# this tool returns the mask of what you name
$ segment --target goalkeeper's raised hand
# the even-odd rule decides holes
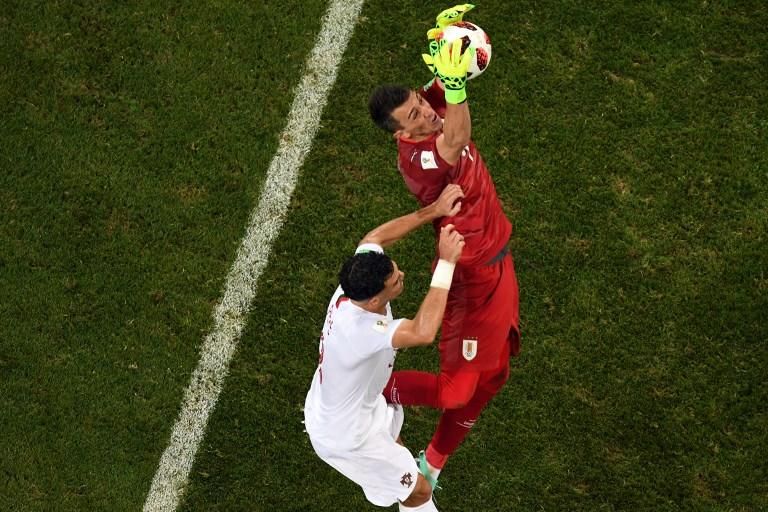
[[[458,4],[439,13],[436,18],[436,27],[427,32],[428,39],[433,40],[435,39],[440,31],[449,25],[459,22],[463,20],[463,15],[475,7],[473,4]]]
[[[438,77],[438,74],[434,64],[434,59],[438,53],[440,48],[440,44],[438,42],[435,38],[431,38],[428,44],[428,48],[429,54],[422,54],[422,58],[432,74],[436,77]],[[439,34],[439,31],[435,36],[436,38]]]
[[[434,55],[422,54],[422,58],[430,68],[434,67],[435,74],[441,81],[445,88],[445,98],[447,103],[458,104],[466,101],[466,76],[475,51],[474,48],[468,47],[462,54],[462,39],[457,39],[450,43],[441,42],[437,43],[437,50]]]
[[[429,55],[434,59],[439,50],[439,44],[437,40],[439,35],[445,27],[463,20],[463,15],[475,7],[473,4],[458,4],[450,8],[444,10],[439,13],[436,18],[436,26],[427,32],[427,37],[429,41],[428,46]],[[437,72],[432,62],[425,58],[425,62],[433,75],[438,76]]]

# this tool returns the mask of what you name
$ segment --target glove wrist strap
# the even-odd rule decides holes
[[[456,104],[464,103],[467,99],[466,89],[463,87],[460,89],[445,89],[445,99],[447,103]]]

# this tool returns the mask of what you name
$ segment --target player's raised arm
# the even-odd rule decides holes
[[[462,40],[458,39],[450,43],[439,42],[434,38],[430,43],[430,55],[422,55],[425,62],[435,73],[445,89],[446,110],[443,127],[443,132],[436,141],[438,151],[441,157],[450,164],[457,163],[462,151],[469,143],[471,138],[471,120],[466,92],[467,72],[475,50],[469,46],[462,54]],[[434,35],[434,28],[429,34]]]
[[[451,224],[441,228],[438,250],[440,258],[434,272],[430,288],[417,313],[412,320],[406,319],[402,321],[393,335],[392,344],[393,348],[404,348],[431,344],[434,340],[438,329],[442,321],[455,265],[459,259],[464,246],[464,238]]]
[[[399,217],[379,226],[365,235],[359,244],[370,243],[376,244],[382,247],[387,247],[406,236],[410,232],[424,224],[439,218],[454,216],[460,211],[461,205],[460,199],[465,196],[459,185],[451,184],[444,188],[437,200],[425,207],[410,214]]]

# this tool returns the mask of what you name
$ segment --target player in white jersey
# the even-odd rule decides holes
[[[450,224],[441,230],[438,248],[440,259],[434,272],[430,289],[413,319],[394,319],[389,302],[402,293],[404,273],[382,250],[416,228],[441,217],[455,215],[461,207],[462,189],[456,185],[449,185],[435,202],[414,213],[387,222],[367,234],[359,244],[355,254],[345,262],[339,274],[340,284],[330,301],[320,340],[318,366],[305,402],[305,426],[314,450],[322,460],[362,487],[366,497],[373,504],[386,507],[398,502],[401,511],[437,511],[431,497],[431,486],[421,474],[411,453],[400,443],[399,434],[404,418],[401,406],[387,404],[382,393],[391,375],[397,349],[427,345],[433,342],[442,320],[455,263],[459,259],[464,244],[463,237]]]

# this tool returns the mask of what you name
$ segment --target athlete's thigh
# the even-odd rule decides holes
[[[469,370],[481,372],[496,368],[499,364],[499,357],[509,344],[509,334],[511,329],[516,329],[516,305],[511,302],[508,287],[510,274],[504,274],[500,263],[492,275],[496,278],[495,286],[490,286],[481,293],[475,290],[482,284],[465,285],[455,292],[449,300],[441,327],[440,352],[441,369],[452,370]],[[485,293],[482,301],[474,300],[474,294]]]
[[[440,408],[447,409],[453,409],[462,407],[470,401],[475,393],[480,379],[481,373],[473,370],[449,369],[445,369],[440,372],[438,379],[438,386],[439,402]]]
[[[504,385],[507,381],[510,375],[509,354],[509,348],[502,354],[500,366],[496,369],[483,372],[480,375],[478,383],[478,389],[495,395]]]
[[[405,500],[414,490],[418,474],[418,468],[411,452],[406,448],[400,445],[391,437],[390,432],[381,431],[368,437],[361,446],[349,451],[327,451],[315,448],[319,456],[328,464],[361,487],[370,503],[380,506],[389,506],[399,501]]]
[[[390,435],[393,439],[397,440],[400,434],[404,421],[404,411],[402,406],[397,404],[387,404],[387,423]]]

